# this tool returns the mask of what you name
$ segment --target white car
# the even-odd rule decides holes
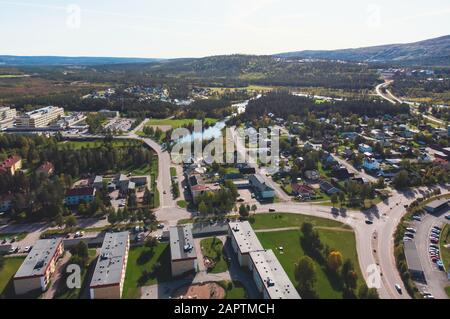
[[[26,253],[30,252],[32,247],[31,246],[27,246],[22,250]]]
[[[398,283],[397,285],[396,283],[395,288],[399,294],[402,294],[402,289],[400,285]]]

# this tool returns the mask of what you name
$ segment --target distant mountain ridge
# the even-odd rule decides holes
[[[450,66],[450,35],[440,37],[412,43],[384,45],[349,49],[331,50],[309,50],[276,54],[275,57],[290,58],[320,59],[333,60],[341,60],[359,62],[390,63],[394,63],[402,65],[406,64],[431,65],[441,65]]]
[[[53,56],[22,56],[0,55],[0,66],[38,66],[42,65],[51,66],[82,66],[112,64],[137,63],[159,62],[164,59],[140,58],[126,58],[104,57],[75,57]]]

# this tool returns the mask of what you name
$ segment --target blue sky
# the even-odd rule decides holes
[[[333,49],[415,41],[450,34],[450,1],[446,0],[339,0],[316,0],[312,1],[296,0],[111,0],[32,0],[0,1],[0,54],[30,55],[106,56],[139,57],[196,57],[221,54],[243,53],[248,54],[267,54],[308,49]]]

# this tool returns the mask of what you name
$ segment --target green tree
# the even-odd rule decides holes
[[[302,298],[308,299],[317,298],[314,286],[317,280],[317,275],[314,262],[309,256],[302,256],[298,262],[295,266],[295,278],[298,283],[298,287]]]

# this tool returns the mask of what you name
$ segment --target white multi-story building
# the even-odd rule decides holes
[[[16,109],[12,109],[9,107],[0,107],[0,130],[1,130],[12,127],[14,123],[16,116]]]
[[[18,117],[16,121],[16,128],[40,128],[48,126],[51,123],[55,121],[64,116],[64,109],[59,107],[51,106],[47,107],[28,112]]]

